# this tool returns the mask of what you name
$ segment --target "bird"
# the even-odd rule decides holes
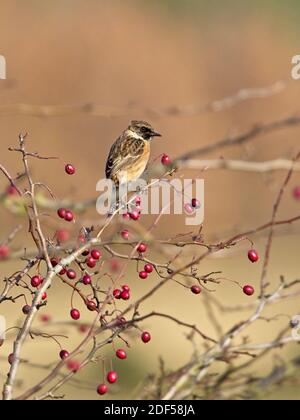
[[[116,188],[116,205],[119,201],[119,188],[120,184],[132,182],[140,178],[147,166],[150,156],[150,146],[151,140],[155,137],[161,137],[161,134],[155,131],[151,124],[145,121],[133,120],[113,144],[111,148],[107,159],[105,171],[106,178],[112,180]]]

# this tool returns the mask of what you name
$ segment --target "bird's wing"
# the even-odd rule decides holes
[[[117,175],[121,171],[125,171],[140,158],[142,157],[145,151],[146,146],[145,141],[130,137],[125,137],[121,136],[113,145],[110,151],[108,159],[106,165],[106,178],[112,178]]]

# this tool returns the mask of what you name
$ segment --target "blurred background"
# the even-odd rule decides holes
[[[155,0],[25,0],[0,0],[0,54],[5,56],[7,64],[7,80],[0,80],[0,125],[1,163],[14,174],[21,170],[21,163],[7,147],[16,145],[19,132],[29,132],[28,143],[31,149],[43,155],[60,157],[59,161],[32,161],[33,175],[50,186],[57,197],[82,200],[96,197],[95,184],[104,174],[105,161],[111,145],[131,119],[148,119],[163,136],[152,145],[152,158],[167,152],[173,159],[185,152],[216,141],[228,135],[248,130],[257,123],[275,121],[297,113],[299,109],[300,82],[291,80],[291,57],[300,53],[299,40],[300,3],[296,0],[277,1]],[[256,226],[270,220],[273,204],[285,174],[281,171],[265,175],[224,171],[208,171],[200,174],[205,178],[205,218],[204,233],[207,240],[224,239],[235,233]],[[184,335],[184,330],[165,321],[154,320],[150,322],[154,337],[151,347],[146,348],[133,337],[131,354],[127,363],[118,366],[121,378],[119,388],[113,398],[134,398],[141,387],[141,379],[159,368],[158,357],[163,357],[168,368],[173,369],[188,361],[192,350]],[[260,136],[247,147],[228,148],[206,156],[215,159],[220,157],[258,161],[293,157],[299,149],[300,127],[295,126],[269,135]],[[201,302],[206,297],[195,298],[172,283],[145,305],[145,312],[155,309],[175,315],[187,322],[198,323],[204,331],[212,334],[210,322]],[[272,255],[270,281],[275,288],[282,273],[291,281],[299,276],[299,226],[279,230]],[[212,101],[232,95],[241,89],[270,86],[281,80],[287,85],[280,93],[267,98],[248,100],[222,112],[204,112],[193,115],[160,114],[159,110],[182,106],[203,107]],[[221,258],[210,260],[203,265],[203,273],[221,270],[227,277],[242,283],[259,284],[261,265],[250,267],[245,255],[248,246],[240,245],[237,250],[224,252]],[[23,356],[38,363],[51,363],[56,359],[56,343],[40,340],[39,346],[26,345]],[[52,287],[48,311],[54,313],[57,320],[66,319],[68,313],[61,284]],[[280,213],[280,219],[300,214],[300,203],[293,198],[292,189],[300,183],[300,175],[295,174]],[[219,285],[216,293],[227,304],[248,302],[232,284]],[[2,206],[0,213],[0,239],[7,237],[12,227],[23,221]],[[180,217],[176,222],[176,233],[173,218],[165,218],[156,234],[161,237],[188,231]],[[42,370],[29,368],[24,364],[19,376],[21,391],[45,374]],[[22,302],[1,304],[0,313],[7,316],[9,327],[18,322]],[[69,398],[95,399],[95,393],[87,389],[78,389],[74,383],[63,390]],[[291,316],[300,313],[299,301],[295,299],[287,306],[277,305],[274,312]],[[299,388],[294,386],[281,388],[271,397],[299,399]],[[274,331],[263,323],[251,333],[256,340],[265,342]],[[101,370],[93,366],[80,375],[89,384],[98,383]],[[12,344],[7,343],[1,349],[0,375],[1,382],[7,370],[6,358]],[[1,263],[1,279],[20,267],[18,260]],[[79,169],[75,178],[65,179],[61,166],[70,161]],[[16,249],[30,246],[25,227],[12,246]],[[295,343],[284,350],[280,357],[291,359],[299,354],[299,348]],[[236,313],[221,320],[225,329],[231,327],[238,319]],[[272,368],[271,358],[256,366],[260,372]],[[256,248],[263,253],[265,237],[255,238]],[[135,291],[137,297],[149,286],[137,284]],[[0,188],[3,192],[7,185],[6,180],[0,177]],[[94,209],[88,216],[95,221],[98,215]],[[75,333],[70,339],[74,344],[81,338]],[[53,229],[53,221],[45,223],[48,230]],[[128,281],[134,283],[134,267]],[[197,171],[188,171],[189,177],[197,176]],[[280,322],[284,326],[288,319],[283,317]],[[272,324],[276,333],[278,325]]]

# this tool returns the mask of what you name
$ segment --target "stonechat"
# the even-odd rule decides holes
[[[120,136],[111,147],[105,168],[106,178],[111,179],[115,184],[117,191],[117,200],[119,200],[118,193],[118,188],[120,184],[134,181],[140,178],[147,166],[150,155],[150,142],[155,137],[161,137],[161,134],[157,133],[150,124],[144,121],[132,121],[128,127]]]

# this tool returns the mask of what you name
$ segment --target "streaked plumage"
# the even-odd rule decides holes
[[[113,180],[113,181],[118,189],[119,183],[130,182],[136,180],[141,177],[147,166],[150,155],[150,140],[156,136],[160,137],[160,134],[154,131],[153,127],[148,123],[144,121],[132,121],[128,128],[125,130],[112,146],[107,160],[105,172],[107,178]]]

